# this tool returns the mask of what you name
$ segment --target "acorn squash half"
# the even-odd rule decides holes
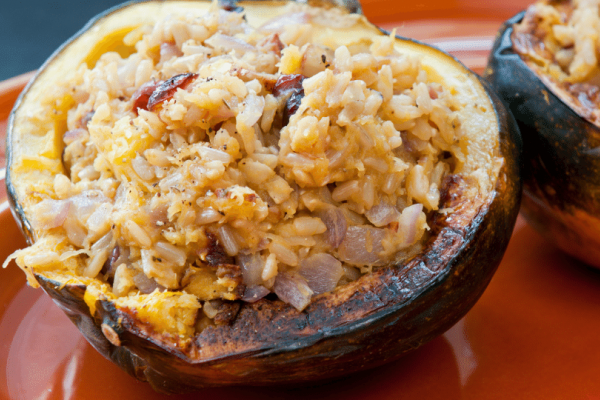
[[[519,208],[521,190],[520,171],[521,140],[515,122],[485,82],[455,59],[439,50],[414,40],[398,37],[394,45],[398,51],[418,55],[428,74],[459,98],[462,108],[459,113],[470,138],[464,163],[445,180],[441,192],[440,209],[453,210],[448,213],[436,213],[429,217],[430,236],[420,252],[402,264],[380,267],[354,281],[318,296],[302,311],[269,296],[254,303],[243,303],[231,324],[211,326],[189,337],[165,335],[143,316],[143,311],[117,305],[106,292],[106,282],[41,268],[26,269],[33,285],[39,284],[65,312],[95,348],[133,376],[149,382],[155,390],[168,393],[186,392],[207,386],[297,384],[316,383],[377,366],[398,358],[447,330],[470,309],[483,292],[499,264],[511,235]],[[51,93],[56,80],[74,70],[81,62],[94,63],[101,52],[115,50],[125,57],[130,50],[123,44],[123,37],[137,26],[177,9],[203,13],[211,6],[209,2],[159,1],[127,4],[97,17],[47,61],[21,96],[12,114],[8,130],[8,163],[7,184],[13,213],[31,244],[43,233],[32,229],[28,213],[40,191],[51,190],[54,175],[63,171],[61,135],[65,132],[65,111],[69,106],[69,98],[58,98],[49,104],[39,101]],[[319,26],[325,37],[347,45],[385,34],[361,16],[351,29]],[[249,23],[257,26],[285,12],[286,1],[248,1],[235,4],[244,9]],[[348,13],[360,13],[360,6],[353,2],[322,1],[310,4],[327,8],[338,7]]]
[[[589,118],[589,108],[583,109],[577,97],[564,88],[567,82],[552,78],[544,72],[548,66],[547,62],[521,57],[514,47],[514,26],[523,20],[525,11],[505,22],[496,39],[485,74],[486,78],[511,111],[519,125],[524,145],[524,195],[521,209],[527,221],[541,234],[570,255],[592,266],[600,267],[600,127]],[[554,3],[569,6],[569,1]]]

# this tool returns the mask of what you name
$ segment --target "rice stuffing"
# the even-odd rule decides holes
[[[596,125],[600,124],[600,98],[598,88],[600,84],[600,71],[598,60],[600,53],[600,2],[596,0],[574,0],[552,1],[545,0],[537,2],[529,7],[522,21],[514,26],[512,38],[514,49],[551,89],[561,99],[572,106],[580,115]]]
[[[379,267],[402,263],[420,251],[428,236],[428,219],[440,211],[440,193],[444,179],[463,163],[465,144],[458,112],[461,106],[452,93],[430,78],[417,57],[396,51],[392,35],[335,48],[311,42],[312,24],[325,20],[352,26],[354,19],[336,10],[325,11],[304,5],[291,5],[286,17],[255,28],[246,24],[243,14],[215,9],[203,16],[171,15],[155,24],[138,27],[127,34],[123,42],[134,50],[130,55],[106,52],[91,66],[84,63],[58,86],[52,98],[68,98],[67,124],[62,140],[64,173],[57,174],[47,194],[35,193],[29,216],[38,239],[32,246],[13,255],[35,284],[31,270],[58,270],[93,281],[123,305],[138,301],[156,308],[158,293],[169,293],[168,315],[175,313],[174,301],[194,310],[202,308],[195,329],[226,322],[241,302],[255,302],[271,294],[303,311],[313,297],[331,291]],[[189,328],[175,327],[175,333],[190,334]]]

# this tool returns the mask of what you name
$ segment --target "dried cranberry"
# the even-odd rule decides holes
[[[172,98],[178,88],[184,89],[199,76],[195,73],[186,73],[177,75],[159,84],[154,90],[148,100],[147,105],[147,109],[151,111],[159,104]]]
[[[290,117],[297,111],[305,94],[302,85],[305,76],[298,74],[293,74],[289,75],[284,75],[280,76],[273,90],[273,95],[277,97],[291,93],[287,101],[283,112],[282,125],[284,127],[288,125]]]
[[[161,83],[161,82],[150,81],[145,83],[134,93],[132,97],[133,103],[133,111],[138,115],[138,109],[148,110],[148,102],[151,96],[155,90]]]
[[[281,75],[278,79],[273,89],[273,95],[277,97],[287,94],[289,91],[293,90],[297,91],[299,90],[303,90],[302,83],[306,76],[299,74],[291,74],[289,75]]]

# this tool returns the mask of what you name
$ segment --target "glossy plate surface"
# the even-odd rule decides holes
[[[600,271],[587,268],[553,248],[519,219],[505,257],[490,285],[476,306],[447,333],[394,363],[323,386],[298,389],[264,388],[232,388],[208,389],[199,394],[202,398],[223,400],[294,399],[332,398],[345,400],[398,399],[600,399],[600,345]],[[74,326],[41,290],[34,290],[26,286],[23,273],[13,264],[6,270],[0,270],[0,400],[43,399],[170,399],[174,400],[198,398],[198,395],[165,397],[154,393],[148,385],[131,378],[97,353],[82,337]],[[480,5],[474,1],[394,2],[390,0],[363,1],[365,13],[387,29],[397,27],[399,34],[423,39],[449,51],[478,72],[482,71],[493,37],[501,22],[525,7],[523,0],[510,0]],[[2,184],[0,197],[0,261],[25,243],[5,203],[5,190]],[[4,135],[7,116],[19,91],[31,76],[25,75],[0,83],[0,134]],[[0,161],[5,162],[2,142]],[[385,23],[393,18],[399,23]]]

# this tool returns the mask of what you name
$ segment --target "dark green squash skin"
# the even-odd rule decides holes
[[[564,251],[589,264],[600,268],[600,238],[588,231],[582,231],[581,226],[589,225],[589,220],[581,220],[581,215],[592,216],[600,224],[600,147],[600,128],[581,117],[551,91],[513,50],[511,36],[513,31],[512,26],[522,20],[524,13],[520,13],[505,23],[497,36],[485,74],[486,78],[508,107],[518,122],[524,143],[524,193],[522,212],[530,224]],[[597,233],[600,229],[600,225],[595,227]]]
[[[469,199],[462,195],[461,179],[449,179],[443,191],[440,207],[453,207],[456,211],[448,216],[440,214],[428,222],[433,232],[424,251],[406,264],[382,268],[330,293],[319,296],[301,313],[281,301],[261,300],[253,304],[244,303],[232,325],[206,328],[189,343],[182,343],[149,330],[131,314],[115,308],[110,301],[98,299],[94,316],[84,301],[85,286],[61,283],[36,274],[37,281],[59,305],[98,351],[135,377],[149,382],[156,391],[167,393],[183,393],[211,386],[244,385],[296,385],[322,382],[389,362],[418,347],[444,332],[464,316],[482,294],[497,268],[510,239],[519,208],[521,193],[520,164],[522,144],[516,123],[486,83],[482,82],[492,100],[499,124],[500,138],[500,153],[504,160],[495,190],[486,198]],[[8,190],[12,200],[12,209],[30,241],[33,234],[15,195],[11,180],[7,180]],[[118,339],[109,341],[102,331],[102,325],[108,326]],[[469,71],[467,79],[481,79]],[[11,128],[9,124],[9,155]]]

